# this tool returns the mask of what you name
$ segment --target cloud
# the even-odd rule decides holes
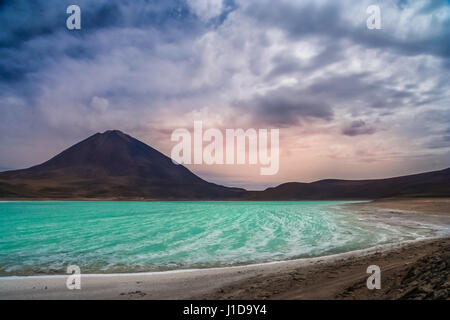
[[[107,99],[95,96],[94,96],[91,101],[91,105],[93,109],[100,112],[106,112],[109,106],[109,102]]]
[[[245,101],[235,102],[236,106],[243,107],[245,111],[256,115],[255,123],[262,123],[277,127],[283,127],[297,125],[301,119],[310,118],[322,119],[328,121],[332,119],[333,115],[332,108],[324,102],[313,98],[294,88],[290,87],[283,87],[273,90],[271,90],[263,94],[254,96],[251,100]]]
[[[376,131],[374,127],[368,125],[362,120],[355,120],[350,123],[343,128],[342,133],[345,135],[349,136],[368,135],[374,134]]]
[[[221,14],[224,6],[222,0],[187,0],[187,1],[189,5],[197,16],[204,20],[208,20],[212,18],[216,17]]]
[[[356,2],[349,0],[345,0],[337,2],[327,1],[294,1],[280,0],[277,5],[269,5],[273,2],[266,0],[241,1],[243,6],[248,15],[264,28],[275,27],[285,31],[293,40],[313,35],[331,39],[342,39],[371,48],[383,48],[389,50],[395,50],[402,54],[411,55],[430,54],[450,59],[450,44],[447,40],[450,35],[450,7],[445,1],[432,1],[428,0],[400,2],[390,1],[379,1],[382,17],[382,31],[377,32],[366,28],[366,9],[369,5],[373,5],[373,1],[367,0]]]
[[[382,30],[368,30],[366,8],[373,1],[291,0],[270,1],[266,0],[120,0],[76,1],[82,11],[82,31],[69,31],[65,27],[67,0],[7,0],[0,4],[0,149],[0,167],[17,168],[45,160],[66,146],[93,133],[110,129],[119,129],[140,137],[147,137],[147,142],[158,148],[169,150],[168,136],[174,126],[199,118],[206,123],[217,123],[222,127],[278,127],[292,135],[291,139],[284,137],[285,149],[291,150],[289,162],[294,164],[307,152],[317,156],[309,158],[309,172],[329,172],[323,159],[334,153],[326,151],[331,145],[340,150],[341,161],[358,161],[357,145],[371,146],[381,139],[385,143],[371,159],[388,162],[394,167],[398,160],[391,149],[404,149],[419,160],[402,160],[405,167],[424,171],[429,163],[444,164],[448,137],[450,77],[450,5],[445,1],[378,1],[382,15]],[[308,139],[308,148],[298,146],[300,139]],[[341,166],[357,170],[354,165],[341,162]],[[385,166],[374,163],[374,170],[383,170]],[[286,177],[295,177],[295,172],[286,170]]]

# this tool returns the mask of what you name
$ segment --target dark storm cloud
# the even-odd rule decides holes
[[[382,80],[375,80],[371,79],[371,74],[367,73],[361,73],[345,76],[338,76],[321,79],[309,87],[309,92],[314,95],[329,99],[331,98],[336,101],[358,102],[360,106],[367,105],[373,108],[395,108],[407,106],[414,106],[422,103],[422,98],[418,96],[411,90],[404,89],[402,90],[389,88],[393,85],[392,79]]]
[[[396,36],[392,31],[398,21],[394,21],[392,25],[376,32],[366,28],[366,8],[374,3],[363,1],[356,3],[352,1],[340,1],[324,4],[320,2],[308,2],[302,3],[291,1],[283,1],[276,5],[272,1],[266,0],[253,1],[246,8],[246,13],[253,18],[255,22],[265,27],[277,27],[283,30],[293,39],[303,38],[313,35],[320,36],[332,41],[339,39],[345,39],[357,44],[372,48],[395,50],[406,55],[430,54],[450,59],[450,17],[446,17],[443,21],[439,22],[435,19],[427,28],[425,33],[419,34],[410,33],[407,37]],[[448,2],[430,0],[425,3],[421,10],[417,10],[417,15],[427,16],[438,13],[439,10],[450,5]],[[404,1],[399,3],[400,11],[409,9],[415,1]],[[382,13],[389,3],[381,1],[379,5]],[[359,15],[352,17],[348,17],[348,12],[355,12]],[[411,18],[410,25],[412,31],[416,21]],[[360,22],[359,26],[352,24],[352,18]]]
[[[266,76],[266,80],[276,80],[277,77],[293,74],[306,74],[313,71],[327,67],[331,64],[344,59],[343,52],[343,44],[338,41],[328,43],[318,54],[317,54],[307,61],[302,61],[292,53],[292,50],[288,50],[277,55],[272,59],[273,67],[270,72]]]
[[[372,134],[376,132],[375,128],[368,125],[362,120],[355,120],[343,128],[342,133],[345,135],[349,136],[368,135]]]
[[[104,28],[117,27],[135,27],[152,26],[163,27],[167,23],[174,25],[177,21],[182,22],[184,27],[195,21],[188,8],[185,1],[177,0],[168,1],[148,0],[79,0],[75,1],[67,0],[30,1],[24,0],[6,0],[1,3],[0,19],[2,26],[0,30],[0,46],[16,46],[32,38],[65,31],[69,34],[74,34],[64,29],[67,17],[66,8],[73,4],[80,6],[82,14],[82,29],[77,34],[82,34]]]
[[[255,97],[251,104],[255,110],[262,113],[260,116],[268,120],[273,119],[275,124],[280,123],[291,124],[296,122],[297,117],[293,117],[294,114],[330,120],[333,113],[332,106],[338,102],[360,110],[364,107],[379,109],[391,109],[416,106],[424,103],[422,96],[417,94],[411,89],[392,89],[393,79],[381,80],[373,80],[370,73],[358,73],[342,76],[325,76],[314,80],[312,84],[301,90],[283,88],[267,92],[265,95]],[[272,70],[271,74],[272,78],[281,73],[287,74],[296,72],[297,65],[294,59],[282,61],[276,69]],[[436,97],[442,92],[437,92],[432,96]],[[279,122],[280,118],[285,120]]]
[[[432,13],[436,10],[445,6],[447,6],[450,4],[449,0],[433,0],[427,2],[422,9],[421,12],[426,14],[431,13]],[[405,1],[401,1],[407,4],[409,3],[413,0],[409,0]]]
[[[404,123],[405,129],[410,130],[409,135],[419,144],[425,149],[435,149],[433,150],[450,148],[450,109],[448,108],[425,110],[417,114],[411,119],[410,123]]]
[[[246,13],[250,16],[254,17],[261,24],[277,26],[287,31],[289,36],[294,37],[304,37],[313,34],[325,34],[327,33],[331,36],[342,33],[344,29],[339,24],[340,20],[341,6],[337,3],[331,3],[326,6],[309,2],[303,6],[299,6],[298,3],[292,3],[284,1],[275,6],[273,1],[261,0],[263,1],[253,1],[246,9]]]
[[[85,39],[100,30],[118,28],[157,28],[161,30],[166,28],[183,30],[188,27],[189,33],[194,33],[200,26],[195,19],[184,1],[130,0],[101,0],[97,1],[83,0],[73,1],[63,0],[30,1],[26,0],[9,0],[1,2],[0,19],[0,80],[9,82],[23,80],[26,75],[46,67],[49,62],[65,55],[86,59],[94,56],[102,50]],[[75,32],[67,30],[65,25],[67,17],[66,8],[72,4],[80,5],[82,20],[82,29]]]
[[[255,115],[256,122],[262,122],[270,125],[283,127],[297,125],[302,118],[314,118],[328,121],[333,118],[333,112],[331,107],[324,101],[314,99],[312,96],[307,96],[304,92],[288,87],[282,87],[282,88],[271,90],[262,95],[257,95],[250,100],[246,101],[241,101],[235,102],[236,107],[243,108],[247,112]]]
[[[276,56],[272,59],[274,66],[270,72],[265,78],[270,79],[276,78],[280,76],[288,75],[293,73],[297,73],[302,67],[302,64],[297,57],[289,53],[284,54],[280,54]]]
[[[450,122],[450,109],[446,109],[444,110],[430,110],[419,114],[418,119],[426,123],[445,124],[449,124]]]
[[[447,135],[441,136],[437,136],[432,138],[431,141],[430,141],[426,143],[426,147],[432,149],[445,149],[450,148],[450,133],[447,133]]]

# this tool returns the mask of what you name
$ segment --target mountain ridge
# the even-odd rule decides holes
[[[391,178],[359,180],[325,179],[309,183],[289,182],[261,191],[248,191],[244,189],[221,186],[204,180],[183,166],[175,163],[168,157],[150,146],[118,130],[109,130],[102,133],[97,133],[75,144],[48,160],[38,165],[25,169],[0,172],[0,199],[64,199],[171,200],[272,200],[276,201],[289,200],[343,200],[376,199],[390,197],[450,197],[450,168],[441,170]]]
[[[267,189],[258,193],[250,191],[246,198],[256,200],[264,198],[266,200],[295,200],[299,199],[308,200],[319,200],[374,199],[394,197],[450,197],[450,168],[440,170],[388,178],[376,179],[347,180],[343,179],[326,179],[315,181],[310,183],[294,182],[288,182]]]

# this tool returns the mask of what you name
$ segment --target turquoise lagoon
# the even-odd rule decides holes
[[[106,273],[156,271],[238,265],[320,256],[367,248],[377,245],[429,237],[434,234],[431,228],[391,223],[382,219],[370,219],[368,215],[345,209],[341,205],[347,202],[328,201],[272,202],[125,202],[103,201],[16,201],[0,203],[0,276],[47,274],[63,274],[69,264],[79,265],[83,273]]]

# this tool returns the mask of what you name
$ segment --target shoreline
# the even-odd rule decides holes
[[[433,237],[380,245],[358,250],[318,257],[269,262],[256,264],[198,269],[183,269],[155,272],[100,274],[81,275],[81,290],[68,290],[66,286],[67,275],[48,275],[0,277],[0,299],[247,299],[251,300],[256,299],[448,299],[450,272],[450,230],[447,226],[443,232]],[[366,267],[373,264],[379,265],[382,271],[382,290],[369,291],[364,285],[367,278]],[[427,212],[413,212],[425,221],[442,221],[444,225],[449,226],[450,210]],[[349,204],[359,210],[363,208],[369,214],[379,212],[380,202]],[[396,205],[389,204],[388,212],[411,204],[402,200],[396,200]],[[401,210],[393,212],[400,215],[404,212],[407,216],[411,213]],[[445,208],[450,201],[442,200]],[[433,199],[433,207],[438,206]]]
[[[98,198],[83,198],[63,199],[43,198],[35,199],[26,198],[22,199],[12,199],[4,200],[0,199],[0,203],[17,202],[352,202],[369,203],[376,200],[366,199],[338,199],[326,200],[322,199],[314,200],[262,200],[240,199],[220,199],[222,200],[212,199],[206,200],[202,199],[198,200],[192,199],[179,199],[175,200],[167,199],[138,199]]]
[[[450,239],[450,235],[441,234],[436,236],[399,242],[381,244],[365,248],[326,255],[313,257],[271,261],[265,262],[224,266],[200,268],[192,268],[157,271],[130,272],[96,273],[91,273],[81,274],[82,278],[97,278],[120,277],[139,277],[165,275],[184,273],[207,272],[216,272],[236,270],[240,270],[250,268],[262,267],[279,264],[287,264],[291,263],[300,265],[321,262],[330,263],[336,260],[358,257],[365,257],[383,251],[388,251],[402,248],[412,244],[426,241]],[[68,274],[38,274],[34,275],[22,275],[0,276],[0,280],[16,280],[33,279],[37,280],[54,279],[67,279]]]
[[[350,258],[357,256],[364,257],[382,251],[386,251],[396,249],[415,243],[426,241],[450,238],[450,236],[442,235],[428,238],[411,240],[395,243],[389,243],[377,245],[371,247],[327,255],[307,258],[302,258],[283,260],[271,261],[259,263],[254,263],[238,265],[224,266],[203,268],[177,269],[162,271],[135,272],[113,273],[92,273],[80,274],[84,278],[90,278],[127,277],[153,276],[197,272],[210,271],[214,272],[227,271],[235,269],[244,269],[256,267],[264,267],[270,265],[290,263],[301,264],[315,263],[320,260],[326,262],[331,262],[337,259]],[[10,280],[33,279],[39,280],[52,279],[66,279],[69,274],[41,274],[43,275],[5,276],[0,276],[0,280]]]
[[[0,277],[0,300],[19,299],[62,299],[66,300],[117,299],[158,299],[167,300],[190,299],[250,299],[356,299],[385,298],[377,292],[369,291],[365,286],[367,265],[380,264],[383,279],[389,278],[384,273],[393,267],[408,268],[422,258],[427,258],[430,248],[449,253],[450,237],[433,239],[409,241],[390,245],[390,248],[380,246],[324,257],[269,263],[261,265],[242,266],[157,273],[123,274],[85,275],[81,275],[81,290],[67,290],[66,285],[67,275],[43,276],[6,279]],[[334,281],[339,278],[344,279],[343,283]],[[357,290],[362,291],[362,295],[356,294]],[[402,273],[409,274],[408,269]],[[346,296],[348,292],[353,294]],[[396,262],[392,263],[394,257]]]

